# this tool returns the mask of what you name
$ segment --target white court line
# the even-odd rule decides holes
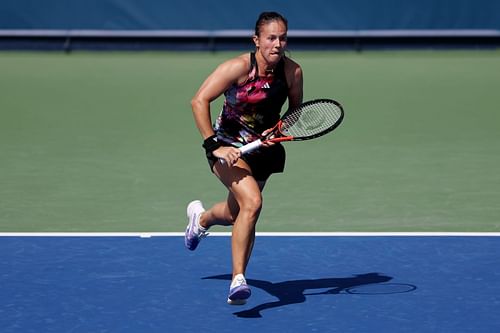
[[[500,237],[500,232],[257,232],[256,235],[260,237],[455,237]],[[138,237],[142,238],[161,237],[183,237],[185,232],[0,232],[0,237]],[[209,236],[224,237],[232,236],[230,232],[212,232]]]

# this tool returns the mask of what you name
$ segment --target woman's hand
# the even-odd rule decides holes
[[[275,128],[275,127],[271,128],[270,128],[261,133],[262,138],[262,146],[265,147],[269,147],[275,145],[275,143],[271,142],[267,142],[265,141],[274,138],[275,136],[274,134],[270,135],[268,134],[272,133]]]
[[[229,166],[233,166],[237,162],[241,155],[241,151],[237,148],[229,146],[222,146],[212,152],[212,154],[216,157],[225,161],[225,164]]]

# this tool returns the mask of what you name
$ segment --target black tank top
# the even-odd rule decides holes
[[[281,109],[288,96],[288,87],[285,74],[284,65],[285,60],[282,58],[275,68],[272,76],[266,77],[259,77],[255,53],[250,53],[250,67],[247,80],[241,84],[234,84],[225,91],[225,101],[221,112],[214,126],[216,133],[220,140],[238,146],[257,140],[263,131],[272,127],[277,123],[280,117]]]

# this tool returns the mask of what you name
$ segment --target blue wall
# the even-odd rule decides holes
[[[305,0],[301,1],[257,0],[252,1],[206,0],[185,0],[168,2],[163,0],[0,0],[0,29],[87,29],[110,30],[169,30],[184,29],[191,30],[252,29],[259,12],[267,10],[276,10],[288,17],[290,30],[315,30],[426,29],[483,29],[500,30],[500,0],[330,0]]]

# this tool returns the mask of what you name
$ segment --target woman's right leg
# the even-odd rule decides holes
[[[214,204],[211,208],[207,210],[201,215],[199,224],[203,227],[207,229],[215,225],[228,226],[233,225],[237,215],[239,211],[239,207],[235,199],[233,194],[229,192],[227,200]]]

